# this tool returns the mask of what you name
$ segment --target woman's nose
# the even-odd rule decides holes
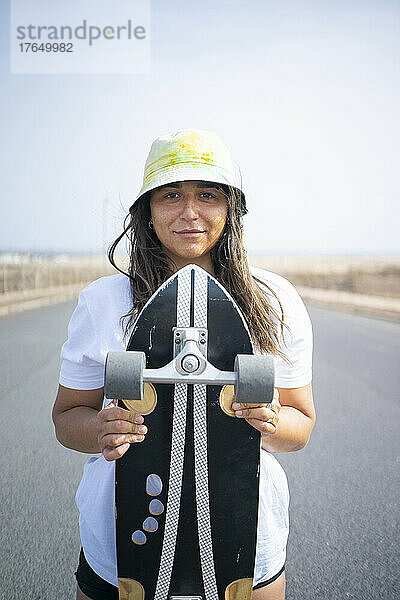
[[[186,219],[190,219],[192,220],[197,218],[198,216],[198,212],[197,205],[193,197],[185,197],[183,201],[182,208],[181,217]]]

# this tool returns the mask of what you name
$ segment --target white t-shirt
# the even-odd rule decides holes
[[[84,390],[101,388],[104,384],[104,368],[106,356],[109,351],[121,351],[127,347],[120,319],[131,307],[129,281],[126,276],[119,274],[98,279],[86,287],[80,294],[78,304],[71,318],[68,329],[68,339],[63,345],[61,355],[62,361],[60,377],[60,384],[68,388]],[[83,477],[76,495],[76,501],[80,515],[79,520],[81,540],[86,559],[93,570],[103,579],[114,585],[118,586],[116,566],[114,490],[114,472],[115,462],[108,462],[101,456],[89,458],[85,465]],[[256,565],[254,585],[266,580],[275,575],[283,566],[286,555],[286,544],[289,530],[288,513],[289,495],[285,473],[275,457],[266,451],[261,451],[259,520]],[[266,282],[275,292],[283,305],[285,321],[290,330],[285,330],[283,350],[291,364],[275,356],[275,387],[289,388],[302,387],[311,382],[312,348],[312,328],[306,309],[295,288],[281,276],[258,268],[251,268],[252,274]],[[279,306],[275,298],[270,294],[270,304],[279,310]]]

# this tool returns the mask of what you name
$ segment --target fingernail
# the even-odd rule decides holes
[[[138,435],[137,437],[137,441],[140,442],[144,440],[144,435]]]
[[[137,415],[135,418],[135,423],[139,424],[143,423],[144,420],[142,416],[141,415]]]
[[[145,434],[147,431],[147,427],[143,425],[138,427],[138,433]]]
[[[241,404],[239,403],[234,403],[233,402],[232,407],[234,410],[239,409],[241,408]]]
[[[243,412],[244,411],[238,410],[236,411],[235,411],[237,416],[242,416]]]

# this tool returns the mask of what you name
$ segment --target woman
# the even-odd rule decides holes
[[[271,453],[301,449],[307,443],[315,420],[311,383],[312,334],[310,322],[302,301],[290,283],[277,275],[258,269],[249,269],[242,241],[242,216],[247,213],[245,197],[237,182],[228,150],[214,133],[197,130],[185,130],[155,140],[146,163],[143,186],[130,211],[124,231],[110,249],[109,258],[115,267],[114,250],[125,234],[130,242],[130,264],[128,273],[101,278],[83,290],[69,326],[69,337],[63,348],[59,391],[54,405],[53,416],[57,438],[64,446],[86,453],[102,453],[87,462],[76,499],[80,514],[80,530],[83,550],[77,572],[77,600],[104,600],[118,597],[115,550],[114,505],[114,462],[126,452],[131,445],[144,441],[147,430],[143,417],[118,407],[111,403],[103,408],[104,363],[107,352],[124,349],[136,315],[156,289],[179,268],[191,263],[201,266],[218,279],[232,295],[245,315],[256,349],[274,354],[277,387],[275,410],[261,404],[248,406],[232,404],[237,418],[245,419],[262,434],[260,509],[253,600],[283,600],[285,586],[284,569],[288,528],[288,491],[284,472]]]

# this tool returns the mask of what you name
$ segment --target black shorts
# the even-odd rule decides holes
[[[118,588],[105,581],[93,571],[87,562],[82,549],[81,549],[78,568],[75,574],[78,585],[83,593],[93,600],[118,600]],[[266,581],[263,582],[256,585],[253,589],[259,589],[273,582],[281,575],[285,568],[284,564],[282,568],[277,574]]]

